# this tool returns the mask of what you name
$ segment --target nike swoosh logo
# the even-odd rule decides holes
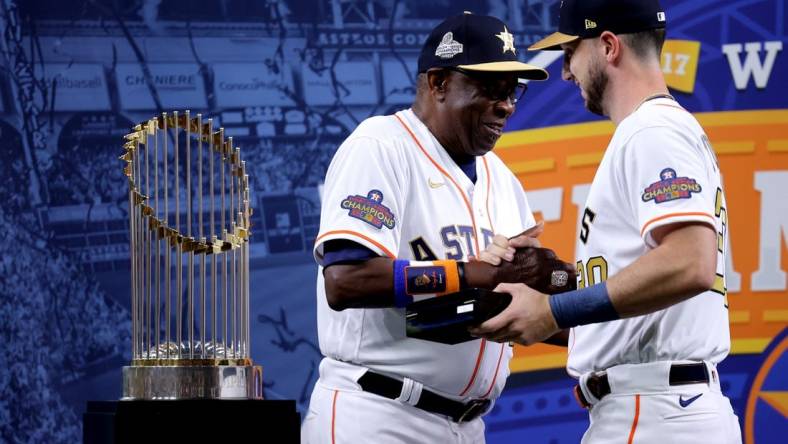
[[[702,396],[703,393],[702,393],[695,396],[685,400],[684,401],[683,396],[680,396],[679,403],[682,408],[686,408],[687,407],[701,396]]]
[[[444,183],[446,182],[439,182],[437,183],[432,181],[431,178],[428,178],[428,184],[432,189],[438,188],[446,184]]]

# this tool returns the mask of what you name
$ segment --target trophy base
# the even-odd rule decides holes
[[[138,400],[220,399],[263,399],[262,386],[262,367],[251,365],[241,366],[222,365],[218,366],[123,366],[123,382],[122,401]]]
[[[242,442],[251,434],[253,441],[261,443],[299,444],[300,417],[294,400],[271,400],[249,399],[236,400],[216,399],[190,399],[179,400],[88,401],[83,418],[83,444],[141,444],[208,443],[233,442],[232,437],[236,436],[235,441]]]

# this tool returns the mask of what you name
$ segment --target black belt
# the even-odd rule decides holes
[[[453,400],[424,389],[421,393],[420,397],[415,407],[430,412],[450,417],[454,421],[459,423],[473,420],[485,412],[491,403],[490,399],[475,399],[465,403]],[[394,378],[368,371],[357,380],[364,391],[391,399],[397,399],[402,392],[403,382]]]
[[[693,363],[689,364],[672,364],[669,373],[669,385],[683,385],[701,383],[709,383],[709,378],[708,369],[704,363]],[[599,400],[611,393],[607,373],[591,374],[586,381],[586,387],[591,394]],[[574,393],[578,402],[582,407],[587,408],[592,404],[587,401],[578,383],[574,388]]]

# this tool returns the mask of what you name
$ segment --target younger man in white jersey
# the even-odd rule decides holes
[[[458,291],[465,286],[491,288],[500,282],[525,281],[531,271],[509,262],[498,268],[480,261],[465,262],[479,255],[496,232],[513,237],[535,223],[520,182],[491,151],[524,88],[519,79],[545,80],[546,71],[517,61],[514,37],[502,21],[492,17],[463,14],[443,21],[429,36],[420,55],[417,97],[411,109],[364,120],[339,148],[326,174],[320,230],[314,252],[320,265],[317,286],[319,344],[324,357],[302,429],[304,443],[479,443],[485,441],[482,418],[502,389],[508,373],[511,346],[481,340],[449,345],[408,338],[405,334],[405,307],[410,301]]]
[[[592,183],[582,217],[577,246],[578,290],[548,297],[521,284],[501,284],[496,290],[511,292],[514,302],[503,312],[472,332],[492,340],[532,344],[570,327],[568,372],[580,380],[576,392],[579,401],[590,409],[590,426],[583,438],[584,443],[629,442],[643,443],[688,442],[741,443],[739,424],[727,398],[721,394],[716,365],[727,356],[730,346],[725,280],[727,215],[719,168],[709,141],[699,123],[669,95],[660,67],[660,53],[664,37],[665,15],[657,0],[564,0],[560,8],[559,31],[534,44],[530,49],[564,49],[563,79],[577,83],[589,111],[608,116],[617,126]]]

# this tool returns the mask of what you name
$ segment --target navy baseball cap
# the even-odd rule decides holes
[[[495,17],[471,14],[467,12],[447,19],[434,28],[425,42],[418,61],[418,72],[422,73],[431,68],[438,67],[442,68],[453,67],[471,71],[500,72],[516,72],[521,78],[535,80],[546,80],[549,74],[544,69],[518,61],[514,41],[514,37],[503,22]]]
[[[598,37],[603,31],[608,31],[618,34],[632,33],[665,27],[665,14],[658,0],[563,0],[559,8],[559,26],[558,31],[531,45],[527,50],[561,50],[560,45],[579,39]]]

